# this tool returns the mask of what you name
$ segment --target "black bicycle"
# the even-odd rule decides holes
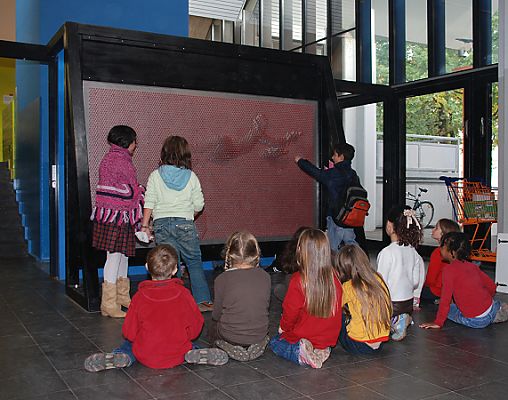
[[[427,192],[429,189],[418,187],[419,191],[418,196],[410,192],[406,192],[406,199],[413,202],[412,208],[415,212],[416,217],[423,229],[429,227],[432,221],[434,214],[434,208],[433,204],[429,201],[421,201],[420,198],[422,194]]]

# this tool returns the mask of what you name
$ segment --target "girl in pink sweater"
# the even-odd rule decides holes
[[[135,256],[135,226],[142,219],[144,188],[137,182],[136,171],[132,161],[132,157],[136,148],[136,133],[132,128],[122,125],[112,127],[108,134],[108,141],[110,148],[101,161],[99,168],[99,179],[96,191],[96,201],[91,217],[93,224],[93,247],[107,252],[107,258],[104,267],[104,282],[102,286],[102,292],[101,311],[102,315],[117,318],[123,318],[126,314],[121,310],[121,306],[128,307],[131,300],[129,295],[130,283],[127,277],[128,265],[128,257]]]

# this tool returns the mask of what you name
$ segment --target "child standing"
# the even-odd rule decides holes
[[[424,323],[419,326],[426,329],[438,329],[443,326],[447,318],[456,323],[473,328],[483,328],[493,323],[504,322],[508,320],[508,304],[493,300],[496,290],[496,284],[476,265],[467,261],[470,255],[471,246],[465,234],[458,232],[451,232],[444,235],[441,242],[441,253],[443,260],[450,264],[444,267],[442,274],[443,282],[439,307],[435,320],[431,323]]]
[[[202,266],[201,253],[198,233],[194,221],[195,216],[204,209],[204,199],[199,179],[192,170],[191,153],[187,140],[179,136],[169,136],[165,141],[161,151],[160,167],[151,173],[148,180],[143,215],[142,230],[150,235],[149,226],[150,216],[154,218],[154,231],[156,244],[171,244],[186,264],[189,273],[192,293],[201,311],[211,311],[213,307],[208,286]]]
[[[143,194],[144,190],[137,180],[136,171],[132,162],[132,157],[137,146],[136,133],[132,128],[122,125],[117,125],[110,129],[107,138],[110,148],[101,161],[99,168],[99,178],[96,193],[96,203],[91,216],[93,223],[93,247],[107,252],[106,262],[104,266],[104,281],[102,286],[101,315],[117,318],[124,318],[126,313],[121,310],[121,306],[129,307],[131,300],[129,295],[130,283],[127,277],[128,267],[128,257],[135,256],[135,225],[141,220],[143,203]]]
[[[438,246],[431,254],[428,268],[425,283],[421,295],[422,300],[438,303],[441,296],[442,278],[442,271],[446,263],[442,260],[440,249]],[[460,227],[456,222],[449,219],[440,219],[436,224],[432,231],[431,235],[439,244],[443,235],[449,232],[460,232]]]
[[[269,309],[271,282],[269,274],[259,267],[260,251],[256,238],[248,232],[235,232],[229,238],[224,248],[225,272],[219,275],[215,280],[214,309],[212,315],[212,324],[209,328],[210,343],[226,351],[230,358],[240,361],[254,360],[262,355],[268,343]]]
[[[390,332],[392,309],[392,305],[388,289],[381,276],[372,269],[368,257],[362,249],[355,245],[345,245],[335,256],[335,261],[343,288],[342,304],[343,308],[342,326],[339,337],[339,341],[344,349],[351,354],[370,354],[378,352],[382,348],[382,343],[388,341]]]
[[[152,279],[140,283],[127,314],[122,330],[125,342],[111,353],[97,353],[90,356],[85,360],[85,369],[90,372],[96,372],[111,368],[123,368],[132,365],[136,360],[147,367],[157,369],[170,368],[184,363],[184,355],[193,348],[192,340],[198,337],[204,323],[204,319],[190,293],[183,285],[182,280],[171,277],[177,272],[178,258],[175,249],[168,245],[159,245],[148,252],[147,259],[147,267]],[[221,365],[227,362],[227,355],[219,349],[208,353],[208,363],[214,365]]]
[[[299,272],[295,272],[291,279],[287,293],[282,306],[283,310],[278,334],[270,342],[270,347],[275,354],[301,365],[308,365],[314,368],[320,368],[330,355],[331,347],[336,345],[341,327],[341,315],[342,287],[332,266],[330,245],[325,233],[317,229],[307,229],[300,236],[297,247],[297,262],[299,266]]]
[[[377,271],[382,276],[388,287],[392,301],[393,311],[391,327],[393,340],[398,341],[403,340],[407,333],[407,327],[411,324],[413,307],[418,307],[425,276],[424,264],[420,255],[415,250],[421,241],[422,235],[422,230],[413,210],[406,206],[395,206],[389,213],[386,225],[386,232],[391,240],[391,244],[383,249],[379,254],[377,260]]]

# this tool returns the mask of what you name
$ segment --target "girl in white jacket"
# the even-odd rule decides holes
[[[425,279],[425,270],[423,260],[416,250],[422,239],[422,230],[413,210],[406,206],[395,206],[389,213],[385,229],[391,240],[391,244],[383,249],[379,254],[377,260],[377,270],[385,281],[389,289],[393,305],[392,330],[392,340],[399,341],[406,337],[407,327],[411,324],[413,307],[418,307],[420,295]]]

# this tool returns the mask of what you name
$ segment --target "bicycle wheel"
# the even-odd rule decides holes
[[[432,221],[434,214],[434,207],[432,203],[428,201],[422,201],[424,202],[420,202],[418,206],[415,210],[415,214],[423,229],[429,227]]]

